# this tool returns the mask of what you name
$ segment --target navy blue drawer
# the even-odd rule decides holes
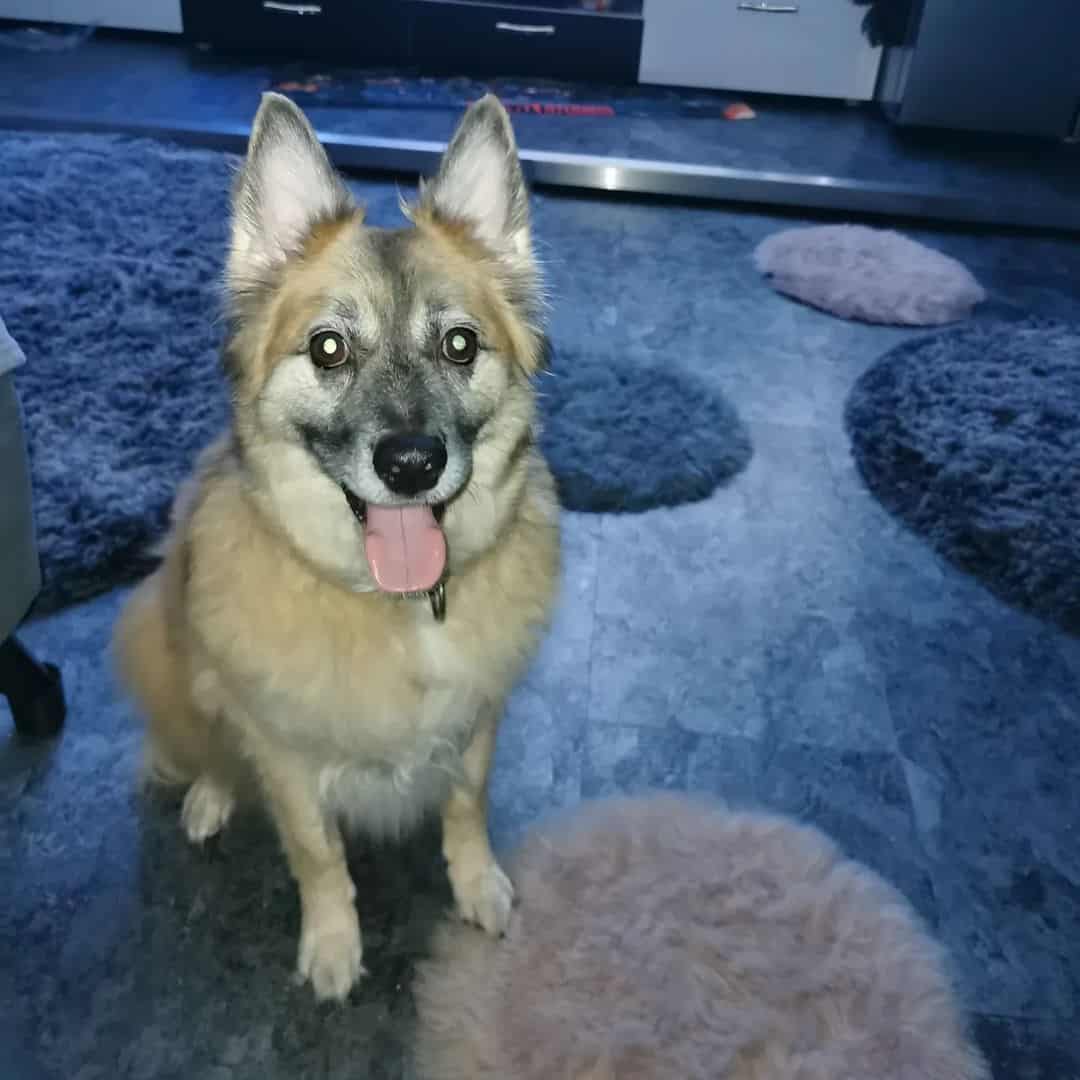
[[[204,43],[230,50],[283,53],[301,59],[323,55],[347,58],[359,65],[400,64],[407,61],[408,15],[403,0],[228,0],[181,0],[185,38],[193,42]]]
[[[423,70],[441,73],[512,75],[636,83],[642,35],[642,19],[634,16],[460,0],[412,0],[412,61]]]

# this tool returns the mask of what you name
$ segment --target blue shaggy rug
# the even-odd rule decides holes
[[[886,355],[857,382],[846,406],[846,421],[857,466],[876,498],[949,560],[974,575],[1005,601],[1052,621],[1074,635],[1080,630],[1080,327],[1030,318],[1009,322],[982,323],[903,344]]]
[[[6,133],[0,141],[0,222],[0,291],[3,319],[29,359],[16,381],[26,414],[45,587],[37,608],[44,612],[143,574],[151,564],[146,549],[162,532],[173,493],[199,451],[227,419],[227,396],[217,361],[221,334],[218,289],[226,239],[227,197],[234,157],[109,136],[44,136]],[[573,342],[555,342],[551,377],[542,378],[543,443],[567,509],[625,513],[701,499],[744,468],[752,454],[746,430],[725,398],[684,371],[575,350]],[[372,217],[389,219],[397,188],[380,184]],[[573,238],[544,235],[545,247],[558,250]]]

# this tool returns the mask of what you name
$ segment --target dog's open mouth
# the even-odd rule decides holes
[[[433,589],[443,577],[447,556],[446,540],[440,525],[445,509],[443,504],[430,505],[384,506],[366,503],[345,487],[345,497],[354,515],[363,526],[365,551],[372,574],[380,590],[393,593],[418,593]]]

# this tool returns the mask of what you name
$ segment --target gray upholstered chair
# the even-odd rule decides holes
[[[13,372],[25,358],[0,320],[0,691],[8,700],[17,730],[25,736],[43,736],[58,733],[63,723],[65,708],[60,672],[54,665],[39,663],[20,643],[14,634],[40,589],[41,579],[35,540],[28,462]]]

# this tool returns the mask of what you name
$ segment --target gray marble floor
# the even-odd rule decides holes
[[[1006,607],[889,517],[859,483],[840,420],[850,385],[885,350],[912,332],[842,323],[773,295],[748,259],[756,240],[791,221],[725,211],[546,196],[537,199],[537,233],[553,289],[553,338],[691,369],[723,390],[748,426],[755,450],[749,468],[703,503],[633,516],[567,516],[563,595],[556,626],[508,710],[492,786],[496,839],[507,846],[545,810],[603,794],[656,787],[707,792],[739,804],[773,807],[819,825],[903,890],[947,944],[961,994],[999,1077],[1057,1080],[1080,1075],[1074,1036],[1080,999],[1080,786],[1080,641]],[[68,729],[54,746],[32,748],[0,736],[0,1031],[7,1077],[152,1078],[407,1077],[411,969],[448,898],[431,833],[404,849],[354,848],[371,979],[344,1008],[319,1007],[290,979],[298,916],[293,891],[269,830],[256,816],[236,822],[216,847],[196,852],[181,840],[174,803],[137,794],[132,780],[139,733],[107,670],[106,643],[119,592],[28,626],[27,643],[63,666],[71,707]],[[983,319],[1005,306],[1080,321],[1080,246],[1042,236],[915,233],[966,261],[992,294]]]

